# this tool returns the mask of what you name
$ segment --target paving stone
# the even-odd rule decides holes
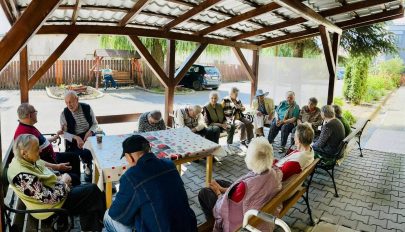
[[[329,206],[336,207],[341,209],[345,209],[346,205],[346,203],[338,201],[338,199],[333,199],[329,205]]]
[[[401,223],[396,223],[389,220],[388,219],[388,223],[387,228],[390,229],[404,230],[405,226],[405,222]]]
[[[365,232],[373,232],[377,231],[379,232],[383,230],[377,230],[377,227],[374,225],[370,225],[362,223],[364,222],[359,222],[356,228],[358,230],[362,232],[364,231]]]
[[[366,215],[371,216],[375,218],[378,218],[379,216],[380,211],[376,211],[365,208],[362,208],[362,212],[361,213],[362,215]]]
[[[373,225],[379,226],[383,228],[387,228],[387,226],[388,220],[386,219],[379,219],[372,216],[370,216],[370,218],[368,224]]]
[[[366,224],[368,223],[369,217],[369,216],[357,214],[358,213],[353,212],[351,215],[351,219],[361,221],[365,223]]]
[[[328,213],[329,212],[324,212],[321,218],[319,219],[322,221],[329,222],[327,223],[337,224],[340,218],[340,216],[336,216]]]
[[[333,211],[333,215],[344,217],[348,219],[350,218],[350,212],[349,214],[347,210],[344,210],[339,208],[335,208],[334,213]]]
[[[380,212],[379,217],[379,219],[387,219],[392,221],[393,222],[397,222],[398,217],[397,214],[388,214],[384,212]]]
[[[388,206],[384,206],[377,204],[373,204],[372,210],[378,211],[382,211],[388,213],[390,209],[390,207]]]
[[[358,221],[352,220],[345,217],[340,217],[339,222],[338,220],[338,224],[352,229],[356,229],[356,227],[358,223]]]

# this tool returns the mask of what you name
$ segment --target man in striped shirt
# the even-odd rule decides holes
[[[67,107],[62,112],[60,117],[60,121],[61,127],[64,132],[64,137],[66,141],[66,151],[70,151],[79,154],[80,157],[85,166],[86,181],[91,181],[91,177],[92,157],[91,153],[88,149],[84,149],[83,146],[85,142],[89,137],[94,135],[98,126],[94,113],[89,105],[84,103],[79,103],[79,99],[75,91],[70,91],[65,94],[65,102]]]

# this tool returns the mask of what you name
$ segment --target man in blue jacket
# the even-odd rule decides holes
[[[120,187],[115,199],[110,209],[105,213],[104,220],[104,224],[107,231],[112,232],[122,232],[131,231],[134,229],[138,232],[157,232],[162,231],[167,232],[171,231],[176,232],[192,232],[197,231],[197,224],[195,215],[193,211],[189,206],[187,194],[184,188],[184,184],[175,166],[172,161],[165,159],[158,159],[154,154],[150,152],[150,144],[145,138],[139,135],[132,135],[123,142],[123,153],[121,157],[125,157],[130,167],[122,176],[120,180]]]

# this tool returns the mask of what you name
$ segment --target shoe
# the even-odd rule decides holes
[[[241,141],[241,144],[247,147],[248,147],[248,142],[246,140],[242,140],[244,141]]]
[[[118,85],[114,88],[117,89],[118,89]]]
[[[285,153],[286,152],[286,148],[285,147],[281,147],[278,151],[278,153]]]

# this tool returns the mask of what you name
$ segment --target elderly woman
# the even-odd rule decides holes
[[[245,160],[247,167],[250,171],[232,184],[226,181],[212,181],[209,188],[205,188],[200,191],[198,196],[200,204],[208,221],[215,221],[214,231],[235,231],[242,223],[244,213],[250,209],[261,209],[265,203],[272,199],[281,189],[282,174],[280,170],[272,168],[273,164],[273,152],[271,144],[263,137],[259,137],[252,140],[247,150]],[[266,224],[267,225],[261,225],[261,229],[265,231],[271,231],[274,226]]]
[[[264,136],[264,133],[263,128],[265,124],[270,124],[274,117],[274,103],[272,99],[267,97],[268,93],[269,92],[263,92],[263,90],[259,89],[256,92],[256,98],[253,100],[252,105],[254,116],[254,120],[253,122],[257,137],[258,136]]]
[[[67,174],[58,177],[52,171],[45,167],[44,161],[40,160],[39,153],[39,141],[34,135],[26,134],[22,134],[14,140],[13,151],[15,156],[11,162],[7,174],[8,180],[11,187],[29,210],[44,209],[54,209],[63,208],[67,210],[73,215],[80,215],[81,231],[101,231],[103,215],[105,210],[104,198],[102,193],[95,184],[80,185],[75,187],[71,187],[71,177]],[[54,213],[40,213],[31,215],[34,217],[41,220],[49,217]]]
[[[339,147],[345,137],[345,130],[343,125],[339,119],[335,118],[335,113],[333,107],[330,105],[326,105],[321,108],[321,114],[324,121],[324,125],[322,127],[321,133],[319,137],[312,146],[316,154],[318,152],[331,157],[338,152]]]
[[[275,166],[279,167],[283,174],[283,181],[287,180],[290,177],[295,174],[298,174],[313,162],[314,158],[314,152],[311,146],[314,136],[314,131],[309,123],[302,123],[297,125],[295,135],[295,144],[297,149],[293,151],[283,158],[275,162]]]
[[[216,91],[212,91],[209,96],[210,102],[204,106],[203,110],[205,123],[207,124],[207,131],[210,131],[213,137],[212,141],[219,143],[219,136],[222,131],[226,130],[228,134],[227,139],[227,144],[229,145],[233,143],[233,137],[235,130],[235,125],[227,123],[221,104],[217,103],[219,98],[219,93]]]
[[[221,104],[223,108],[225,117],[228,121],[236,126],[240,131],[240,141],[243,145],[247,146],[253,137],[253,125],[249,120],[244,117],[243,112],[247,109],[243,105],[241,101],[238,97],[239,89],[235,87],[232,87],[229,93],[229,95],[222,100]]]
[[[311,97],[308,102],[308,105],[302,107],[297,122],[298,125],[302,123],[309,123],[316,135],[319,135],[319,132],[318,127],[321,126],[323,121],[321,116],[321,112],[319,108],[317,107],[318,101],[315,97]],[[291,140],[291,144],[294,144],[294,140],[295,136],[294,136],[296,129],[295,127],[292,132]]]
[[[344,127],[345,131],[345,137],[347,137],[351,132],[351,128],[349,124],[346,119],[342,116],[342,111],[341,107],[337,105],[333,105],[333,106],[335,113],[335,117],[340,120]]]

